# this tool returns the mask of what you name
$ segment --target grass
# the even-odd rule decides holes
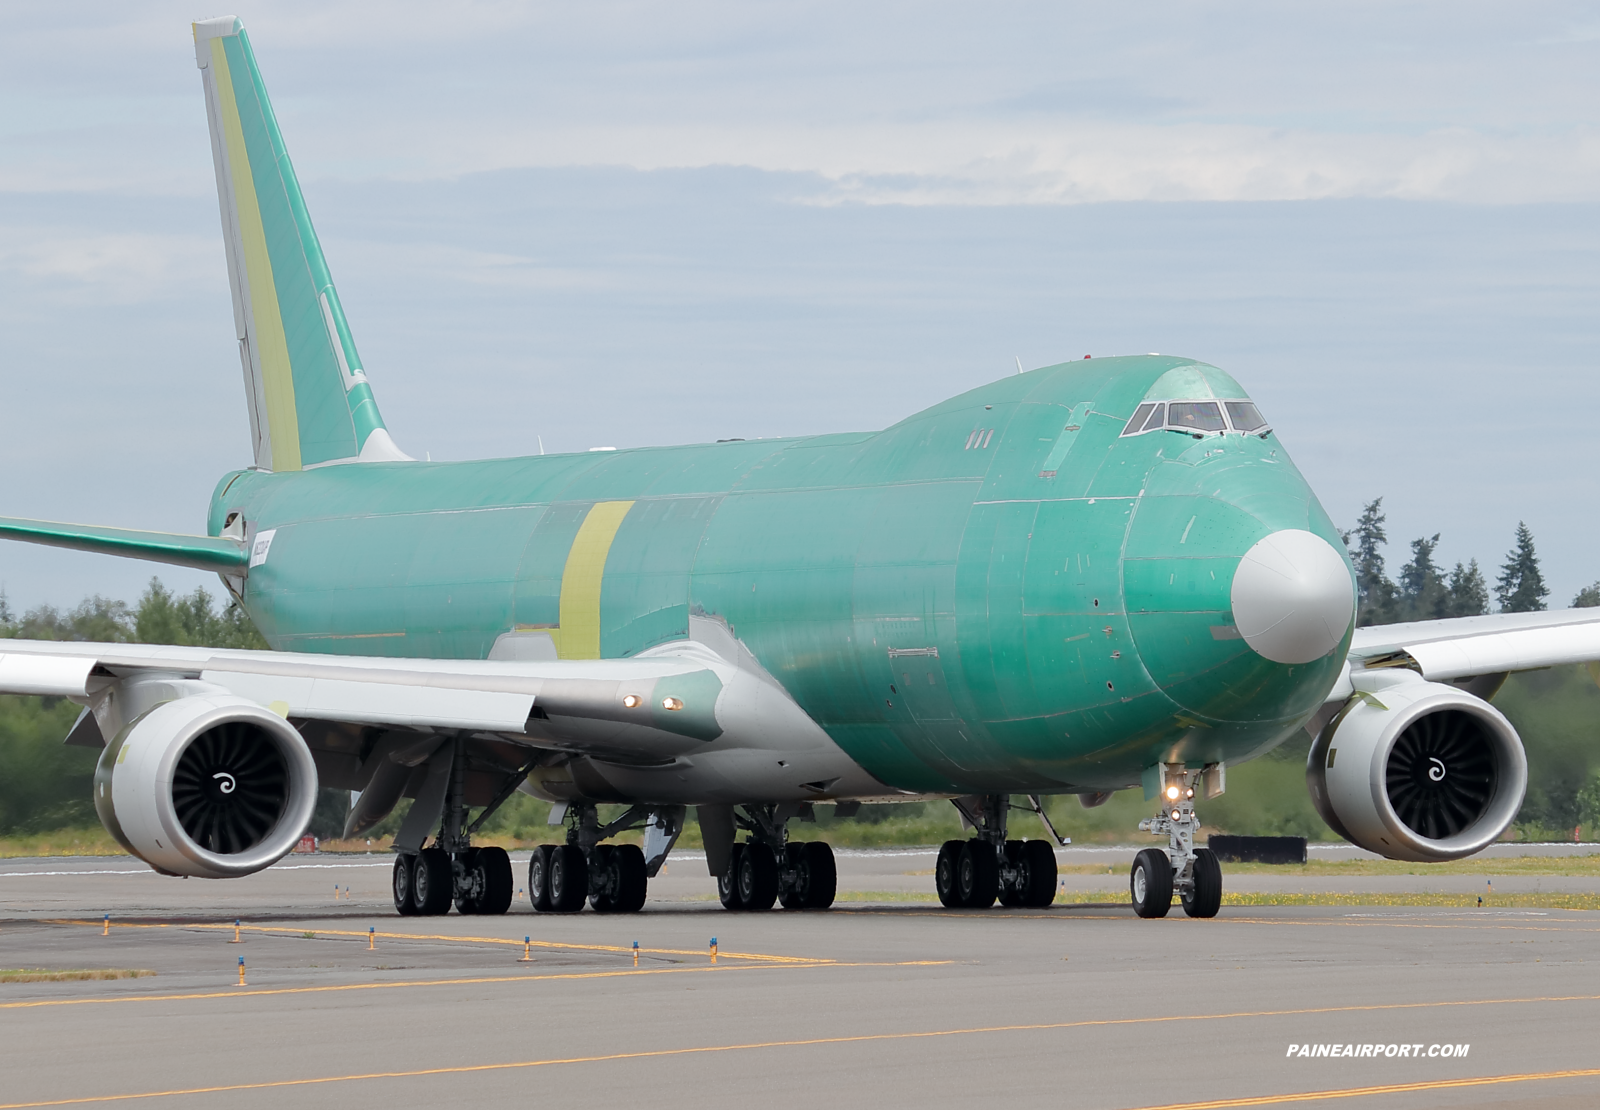
[[[0,838],[0,858],[24,858],[62,856],[102,856],[125,855],[124,849],[101,827],[97,825],[92,827],[63,829],[45,833]]]
[[[8,969],[0,968],[0,983],[63,982],[67,981],[114,980],[153,976],[155,971],[140,969],[52,969],[30,968]]]

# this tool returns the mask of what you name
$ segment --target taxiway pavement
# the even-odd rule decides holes
[[[0,1106],[111,1100],[209,1108],[575,1104],[728,1107],[816,1105],[943,1106],[989,1099],[1022,1106],[1125,1107],[1239,1103],[1327,1091],[1339,1106],[1592,1106],[1600,1103],[1600,913],[1365,907],[1227,908],[1214,921],[1139,921],[1125,907],[958,911],[889,900],[845,903],[828,912],[729,914],[719,908],[702,861],[676,854],[640,915],[534,915],[523,899],[504,917],[397,918],[389,907],[387,858],[295,856],[253,878],[219,883],[161,878],[129,860],[0,860],[0,968],[141,968],[157,973],[141,979],[0,984]],[[841,890],[931,890],[931,853],[840,853]],[[1423,1045],[1422,1056],[1289,1056],[1299,1045]],[[1080,850],[1059,858],[1124,869],[1133,849]],[[1471,1045],[1466,1057],[1425,1055],[1433,1045]],[[1069,874],[1068,887],[1087,890],[1091,875]]]

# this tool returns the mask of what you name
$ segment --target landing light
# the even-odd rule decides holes
[[[683,704],[680,699],[673,697],[665,697],[662,702],[663,708],[670,711],[677,711],[683,709]]]
[[[1193,788],[1188,788],[1186,792],[1186,797],[1192,799],[1195,793]]]
[[[636,708],[640,706],[642,702],[642,698],[635,694],[624,695],[623,704],[626,708]]]
[[[1179,788],[1175,785],[1168,787],[1166,793],[1169,800],[1176,800],[1179,796]]]
[[[1171,814],[1171,818],[1175,821],[1181,820],[1181,810],[1174,809]]]

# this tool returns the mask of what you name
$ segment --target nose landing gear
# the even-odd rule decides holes
[[[1187,770],[1180,764],[1162,765],[1161,809],[1154,817],[1141,820],[1139,830],[1169,837],[1168,849],[1147,848],[1137,854],[1130,873],[1130,895],[1137,915],[1144,918],[1163,918],[1170,908],[1173,894],[1177,893],[1185,913],[1192,918],[1213,918],[1221,907],[1222,877],[1220,865],[1210,848],[1194,848],[1193,839],[1199,825],[1194,809],[1194,796],[1205,772]]]

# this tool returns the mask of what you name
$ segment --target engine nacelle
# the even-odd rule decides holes
[[[268,867],[291,850],[311,819],[319,787],[316,769],[307,745],[290,723],[256,703],[222,691],[167,700],[129,722],[104,749],[95,773],[94,802],[103,825],[128,851],[163,873],[208,878],[240,877]]]
[[[1380,688],[1356,695],[1312,744],[1307,766],[1307,782],[1315,807],[1330,827],[1350,842],[1390,858],[1415,862],[1443,862],[1468,856],[1493,843],[1517,815],[1527,786],[1526,757],[1519,737],[1507,719],[1489,703],[1452,686],[1429,682],[1406,672],[1398,672]]]

